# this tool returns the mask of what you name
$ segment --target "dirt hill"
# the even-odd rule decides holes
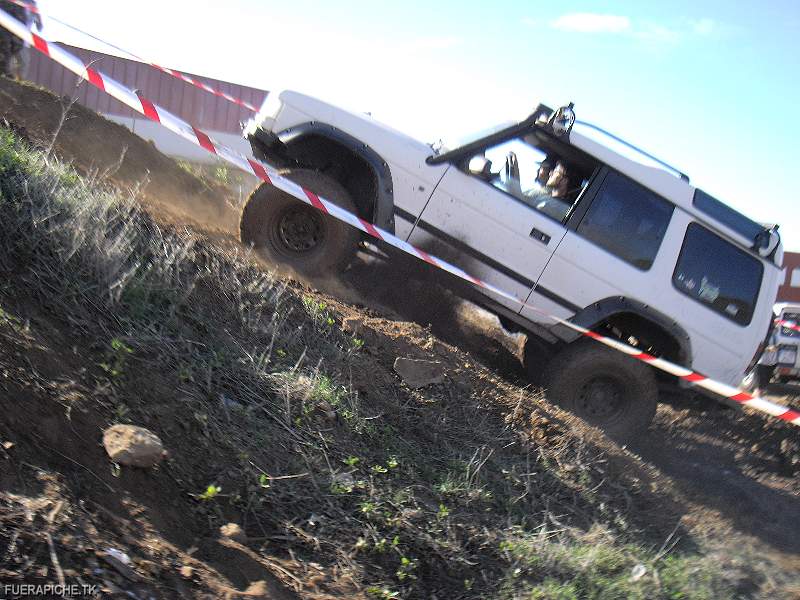
[[[315,284],[327,292],[271,274],[226,233],[236,214],[221,189],[197,179],[128,131],[74,105],[61,124],[63,100],[33,87],[0,80],[0,232],[0,583],[83,583],[101,586],[105,597],[168,598],[359,598],[619,598],[800,597],[797,436],[793,429],[686,394],[661,406],[650,436],[638,447],[623,450],[546,402],[521,376],[515,344],[489,317],[437,290],[436,312],[429,311],[430,285],[410,272],[399,295],[382,265],[364,259],[341,280]],[[144,426],[160,436],[169,454],[154,470],[112,464],[102,445],[102,430],[116,423]],[[443,382],[414,389],[393,368],[397,357],[430,361],[443,371]]]

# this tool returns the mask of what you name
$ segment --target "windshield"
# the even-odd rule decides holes
[[[447,152],[451,150],[456,149],[508,128],[516,124],[513,120],[488,127],[476,132],[454,138],[450,138],[443,140],[443,144],[440,153]]]

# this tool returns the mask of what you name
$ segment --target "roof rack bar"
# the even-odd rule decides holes
[[[671,165],[629,142],[619,137],[600,127],[585,121],[576,121],[575,124],[584,126],[597,131],[603,134],[646,157],[676,174],[683,180],[688,183],[690,181],[689,176]]]

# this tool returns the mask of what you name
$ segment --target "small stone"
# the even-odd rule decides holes
[[[145,572],[152,577],[159,577],[161,574],[161,567],[156,563],[152,561],[148,560],[140,560],[135,563],[139,569]]]
[[[343,472],[334,474],[331,479],[332,484],[346,488],[352,488],[355,484],[355,480],[352,474],[347,472]]]
[[[362,335],[364,326],[364,322],[362,318],[358,317],[351,317],[353,316],[343,318],[342,323],[342,330],[347,333],[350,333],[354,335]]]
[[[443,383],[445,376],[445,368],[440,362],[399,357],[395,360],[394,369],[400,376],[407,385],[413,389],[417,389],[429,385]]]
[[[647,572],[646,566],[640,563],[634,566],[631,573],[630,581],[637,581],[641,579]]]
[[[130,567],[130,559],[125,553],[110,548],[105,551],[97,551],[96,555],[107,564],[111,566],[120,575],[131,581],[138,581],[142,578]]]
[[[193,577],[194,569],[193,567],[186,565],[185,565],[180,568],[179,572],[182,577],[186,579],[190,579]]]
[[[220,527],[220,534],[224,537],[237,542],[244,545],[247,541],[247,536],[241,527],[235,523],[229,523]]]
[[[330,403],[322,399],[317,406],[322,415],[329,421],[336,421],[336,413],[334,409]]]
[[[152,432],[144,428],[131,425],[115,425],[103,431],[103,443],[107,453],[113,462],[127,466],[146,468],[155,466],[163,459],[165,452],[160,438]]]
[[[267,599],[273,596],[269,593],[269,589],[265,581],[258,580],[252,583],[247,587],[245,591],[241,593],[242,596],[250,598]]]

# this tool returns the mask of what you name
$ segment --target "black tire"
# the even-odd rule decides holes
[[[658,386],[652,368],[628,356],[589,340],[572,343],[551,360],[545,378],[546,395],[549,400],[602,430],[610,437],[620,443],[631,442],[646,431],[654,416],[658,400]]]
[[[240,238],[243,243],[252,246],[267,262],[288,267],[303,275],[314,276],[337,273],[345,268],[355,256],[361,236],[357,229],[322,212],[271,185],[264,183],[253,192],[244,206],[240,218]],[[296,169],[281,174],[294,182],[333,202],[342,208],[355,214],[356,208],[347,191],[336,181],[320,173],[310,170]]]

